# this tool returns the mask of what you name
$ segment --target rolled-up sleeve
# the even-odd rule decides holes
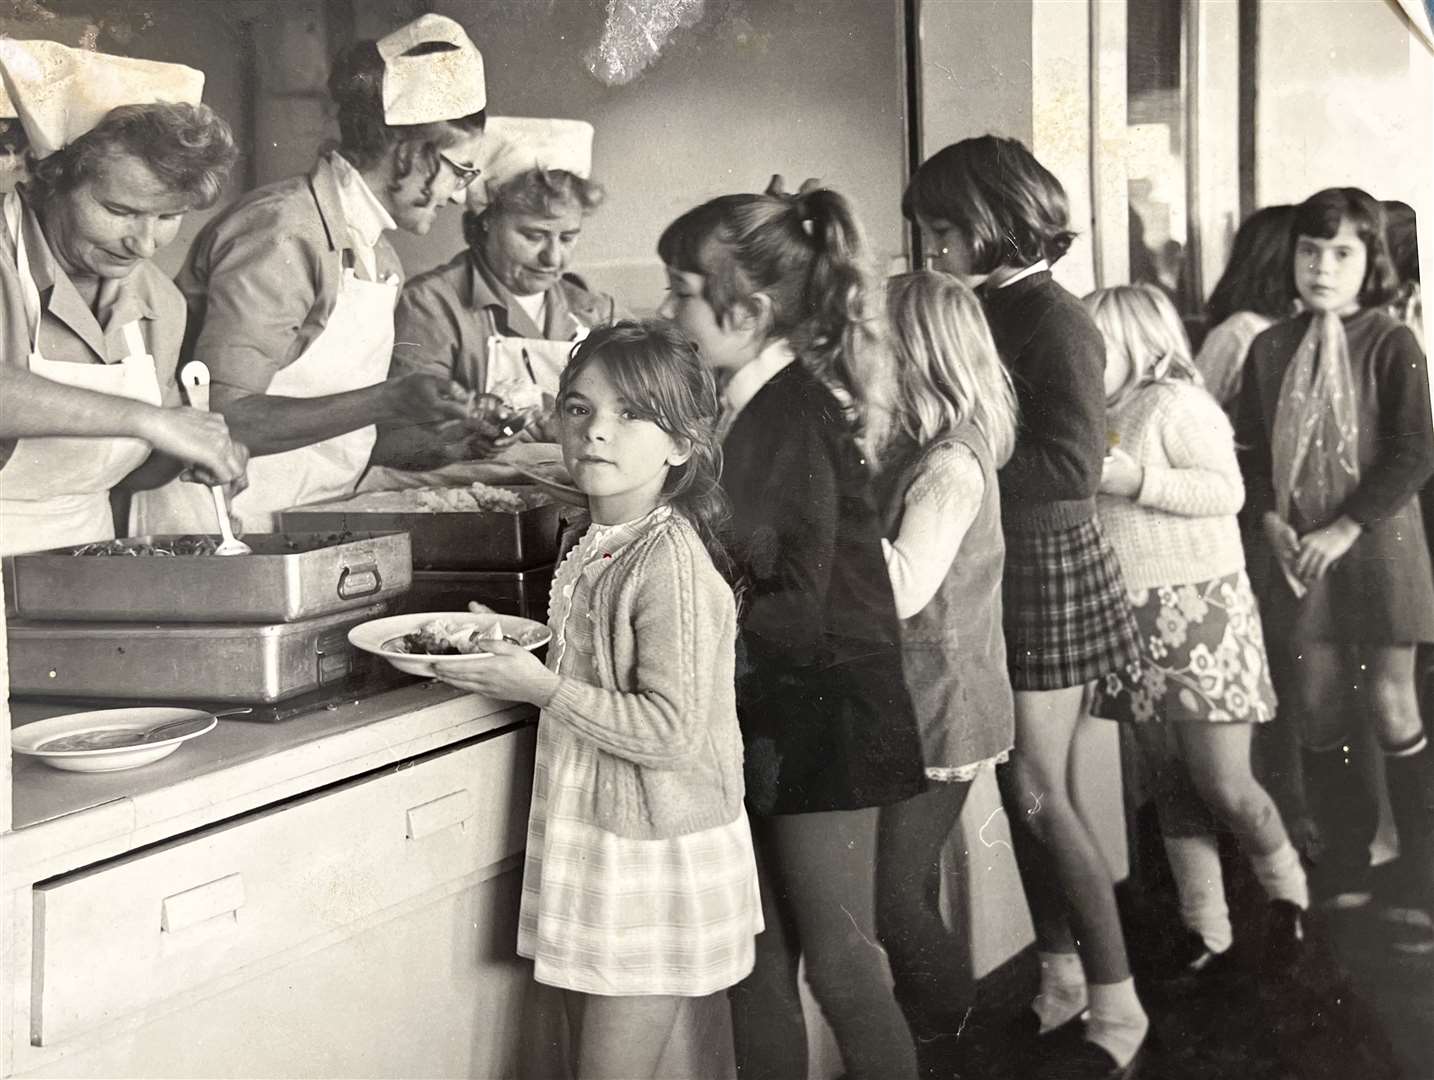
[[[179,280],[189,299],[192,316],[201,319],[192,355],[209,366],[212,382],[251,394],[265,394],[274,376],[297,358],[327,318],[328,311],[317,311],[321,276],[320,257],[329,253],[285,222],[281,202],[245,206],[211,224],[206,246]]]

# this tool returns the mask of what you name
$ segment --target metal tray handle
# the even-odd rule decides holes
[[[344,566],[338,578],[337,591],[340,598],[347,600],[371,595],[378,592],[382,587],[383,578],[376,562],[369,562],[352,567]]]

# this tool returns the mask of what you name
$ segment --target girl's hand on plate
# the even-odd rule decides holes
[[[556,692],[560,679],[527,649],[504,641],[483,642],[488,655],[463,662],[451,661],[434,662],[433,669],[435,677],[460,689],[503,700],[526,702],[544,708]]]

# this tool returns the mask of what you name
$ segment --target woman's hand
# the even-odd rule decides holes
[[[1294,564],[1295,573],[1304,581],[1319,580],[1345,554],[1358,538],[1362,531],[1362,526],[1346,516],[1341,516],[1333,522],[1300,538]]]
[[[484,659],[459,662],[434,662],[434,674],[441,680],[460,689],[503,700],[526,702],[544,708],[556,692],[560,679],[528,650],[506,641],[484,641],[484,647],[491,655]]]
[[[235,485],[234,490],[242,490],[249,455],[246,447],[231,438],[224,416],[187,407],[157,408],[145,417],[140,435],[158,451],[187,465],[186,473],[197,482],[212,485]]]
[[[416,373],[388,381],[385,385],[387,397],[387,413],[389,417],[421,424],[463,419],[467,417],[469,395],[466,389],[455,381],[424,373]]]
[[[1144,478],[1144,469],[1131,455],[1117,447],[1112,447],[1103,461],[1100,491],[1107,494],[1133,499],[1139,494]]]

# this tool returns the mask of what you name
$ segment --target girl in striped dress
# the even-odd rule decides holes
[[[686,1000],[723,991],[749,974],[762,921],[753,844],[743,805],[742,746],[734,698],[735,602],[713,558],[726,565],[713,531],[724,511],[713,427],[718,409],[714,383],[682,335],[661,323],[621,322],[593,331],[576,349],[560,383],[558,402],[564,458],[576,486],[588,495],[591,520],[561,564],[553,584],[547,666],[520,647],[491,643],[494,655],[479,662],[439,665],[439,675],[460,688],[542,707],[519,923],[518,952],[533,960],[536,981],[565,991],[572,1061],[577,1077],[654,1077]]]

